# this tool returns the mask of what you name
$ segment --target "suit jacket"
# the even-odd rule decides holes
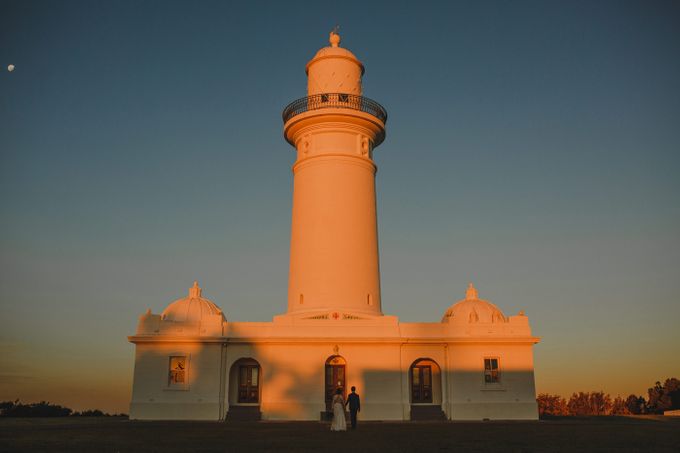
[[[354,393],[350,393],[347,398],[347,402],[349,406],[350,411],[356,411],[360,410],[360,399],[358,394]]]

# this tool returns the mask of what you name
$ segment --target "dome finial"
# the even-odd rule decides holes
[[[466,292],[466,300],[477,300],[478,298],[478,293],[474,286],[472,282],[470,282]]]
[[[199,286],[197,281],[194,281],[192,288],[189,289],[189,297],[192,298],[200,298],[201,296],[202,290]]]
[[[338,32],[340,27],[338,26],[340,25],[336,25],[330,32],[329,41],[332,47],[338,47],[341,40],[340,36]]]

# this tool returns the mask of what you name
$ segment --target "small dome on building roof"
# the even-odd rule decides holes
[[[462,324],[475,323],[497,323],[508,322],[501,310],[493,304],[485,300],[479,299],[478,293],[471,282],[466,293],[465,299],[459,301],[451,306],[445,313],[441,322]]]
[[[165,321],[184,322],[196,322],[205,321],[208,316],[215,315],[221,316],[223,321],[227,321],[221,309],[211,301],[202,297],[202,289],[198,286],[198,282],[195,281],[193,287],[189,289],[189,293],[188,297],[177,300],[167,306],[161,315],[161,319]]]

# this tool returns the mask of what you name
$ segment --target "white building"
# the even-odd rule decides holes
[[[402,420],[436,418],[458,420],[503,419],[537,419],[532,349],[539,339],[532,336],[527,317],[522,313],[507,317],[494,305],[480,298],[471,283],[464,298],[447,309],[439,323],[400,323],[397,317],[383,315],[380,292],[373,150],[384,141],[387,114],[379,104],[362,96],[361,79],[365,67],[351,52],[339,46],[340,36],[331,32],[329,47],[322,48],[307,65],[308,96],[291,103],[284,111],[284,136],[296,149],[287,312],[268,322],[229,322],[219,307],[203,297],[196,282],[187,297],[173,302],[159,315],[148,312],[141,316],[136,334],[127,338],[137,346],[130,417],[134,419],[220,419],[317,420],[324,418],[333,391],[355,386],[362,399],[361,420]]]

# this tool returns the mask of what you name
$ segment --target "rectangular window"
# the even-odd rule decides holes
[[[484,358],[484,375],[486,384],[500,383],[499,358]]]
[[[182,386],[186,385],[187,379],[187,374],[186,365],[187,363],[186,356],[170,356],[169,383],[170,386]]]

